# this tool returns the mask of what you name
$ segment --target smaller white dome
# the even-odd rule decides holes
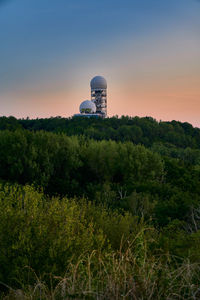
[[[91,80],[90,85],[92,89],[106,89],[107,87],[107,83],[105,78],[101,76],[96,76]]]
[[[84,113],[95,113],[96,111],[96,107],[95,103],[89,100],[87,100],[83,101],[80,105],[80,108],[79,109],[81,114]]]

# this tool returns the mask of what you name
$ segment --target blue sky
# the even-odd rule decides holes
[[[200,92],[198,88],[199,78],[200,55],[198,50],[200,45],[200,1],[192,0],[106,0],[99,1],[84,0],[0,0],[0,103],[2,108],[1,115],[14,115],[18,117],[47,117],[53,115],[69,116],[77,112],[79,103],[89,97],[89,81],[93,76],[98,74],[106,77],[110,88],[110,115],[116,114],[139,115],[151,115],[159,119],[174,119],[187,120],[198,126],[196,112],[200,107]],[[186,102],[192,97],[194,111],[187,109],[187,102],[183,103],[181,112],[174,115],[173,103],[178,105],[177,100],[182,95]],[[158,94],[155,83],[163,79],[159,86],[163,86],[160,96],[162,100],[162,104],[152,96]],[[164,84],[170,77],[173,82],[178,81],[176,87]],[[189,79],[188,89],[185,91],[185,84]],[[183,96],[181,92],[181,81],[184,87]],[[169,102],[169,111],[165,110]],[[183,78],[180,82],[180,73]]]

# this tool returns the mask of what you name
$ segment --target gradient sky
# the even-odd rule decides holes
[[[196,0],[58,0],[0,0],[0,115],[35,118],[39,117],[62,116],[68,117],[78,112],[80,102],[91,97],[89,84],[92,77],[96,75],[103,75],[108,81],[108,115],[152,116],[158,120],[177,120],[190,122],[195,126],[200,127],[200,1]]]

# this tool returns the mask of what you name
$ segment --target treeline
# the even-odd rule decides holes
[[[92,140],[81,137],[69,137],[64,134],[58,134],[41,131],[33,132],[26,130],[11,131],[5,130],[0,132],[0,178],[5,182],[24,184],[33,184],[44,189],[45,193],[51,196],[58,195],[72,197],[80,197],[84,196],[96,203],[103,203],[114,209],[122,209],[128,211],[134,215],[142,216],[147,219],[151,217],[160,226],[165,226],[173,219],[186,220],[191,207],[200,205],[200,165],[195,163],[160,155],[141,145],[135,145],[131,142],[99,141]]]
[[[42,187],[49,193],[72,196],[94,193],[98,187],[105,184],[122,187],[126,186],[131,188],[133,182],[143,183],[149,181],[153,181],[158,182],[162,180],[164,169],[163,163],[160,156],[140,145],[135,145],[129,142],[123,143],[119,143],[112,141],[102,141],[86,140],[82,137],[69,137],[64,134],[55,134],[42,131],[33,132],[22,130],[10,131],[6,130],[0,132],[0,178],[6,181],[17,182],[21,184],[35,184]]]
[[[4,117],[0,117],[0,130],[6,130],[4,129],[14,130],[17,128],[22,128],[34,131],[43,130],[58,133],[62,132],[69,136],[80,135],[97,140],[112,140],[124,142],[125,141],[130,141],[136,144],[142,144],[148,147],[152,146],[155,143],[160,143],[168,145],[173,145],[179,148],[185,148],[189,147],[193,149],[200,149],[200,128],[195,128],[190,124],[186,122],[182,123],[177,121],[165,122],[162,121],[158,122],[154,119],[150,117],[143,117],[145,118],[123,116],[122,118],[114,117],[105,119],[81,118],[63,118],[59,117],[42,119],[20,119],[18,120],[13,117],[8,118]]]

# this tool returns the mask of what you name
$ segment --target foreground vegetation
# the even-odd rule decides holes
[[[42,193],[29,186],[21,187],[16,185],[11,186],[7,185],[1,186],[0,201],[0,216],[1,260],[0,280],[4,291],[8,289],[9,293],[6,298],[2,295],[2,299],[63,299],[122,299],[197,299],[200,295],[198,278],[200,274],[200,265],[191,262],[187,259],[178,259],[172,255],[168,254],[160,248],[163,233],[158,231],[151,225],[128,213],[119,214],[118,212],[109,210],[102,206],[97,206],[83,199],[49,198]]]
[[[200,154],[200,130],[187,123],[174,122],[161,124],[150,118],[130,118],[99,120],[69,120],[60,118],[41,120],[17,120],[13,118],[0,118],[0,285],[1,299],[200,299]],[[140,137],[140,141],[133,140],[134,133],[136,138]],[[111,137],[113,130],[116,134]],[[125,134],[128,129],[130,133]]]

